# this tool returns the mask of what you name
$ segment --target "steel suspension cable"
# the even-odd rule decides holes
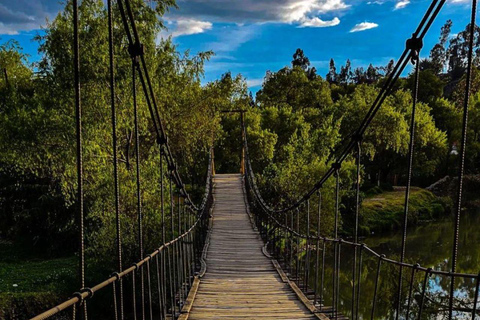
[[[337,309],[338,302],[337,299],[338,295],[337,294],[338,282],[337,284],[338,278],[338,263],[339,247],[338,242],[334,241],[334,261],[333,280],[332,282],[333,286],[332,295],[333,293],[332,302],[332,307],[335,313],[335,317],[337,317],[338,310]],[[335,169],[335,198],[334,221],[334,239],[338,239],[338,224],[339,216],[338,218],[339,210],[339,193],[340,189],[339,184],[339,169],[340,169],[339,165],[333,164],[335,165],[331,167]]]
[[[459,236],[459,230],[462,202],[463,182],[464,178],[467,135],[468,123],[468,112],[470,93],[470,88],[472,79],[473,57],[473,52],[475,35],[476,21],[477,0],[472,0],[471,15],[471,19],[469,27],[469,37],[467,61],[467,69],[465,90],[463,111],[462,130],[460,157],[460,161],[458,175],[457,198],[455,217],[454,234],[452,255],[451,268],[452,273],[456,273],[457,263],[458,246]],[[452,319],[453,313],[453,304],[455,285],[455,277],[452,275],[450,286],[449,313],[449,319]]]
[[[73,0],[73,29],[74,33],[73,40],[74,62],[74,80],[75,102],[76,135],[76,155],[77,177],[77,190],[78,212],[79,240],[79,270],[80,286],[83,290],[85,287],[85,254],[84,231],[84,199],[83,176],[83,157],[82,116],[81,95],[80,72],[79,34],[79,25],[78,0]],[[83,303],[83,318],[87,320],[87,309],[85,300],[79,303]]]
[[[164,145],[165,149],[165,156],[168,166],[173,168],[173,177],[178,188],[182,189],[186,197],[196,211],[200,211],[204,208],[198,207],[194,204],[185,188],[175,163],[161,119],[159,115],[158,107],[156,101],[145,58],[143,46],[140,41],[135,21],[129,0],[118,0],[119,9],[129,44],[129,50],[139,57],[139,63],[137,70],[142,87],[145,95],[146,101],[154,127],[157,138],[157,142]],[[125,1],[125,6],[124,8],[123,1]]]
[[[137,216],[138,220],[137,224],[138,232],[139,257],[141,261],[144,257],[143,246],[143,222],[141,189],[140,170],[140,144],[139,135],[138,112],[137,102],[136,87],[136,70],[138,61],[134,58],[132,58],[132,88],[133,98],[134,120],[135,147],[136,169],[136,187],[137,209]],[[144,272],[143,266],[140,270],[141,307],[142,315],[142,320],[146,319],[145,318],[145,297]]]
[[[358,272],[358,281],[356,299],[355,318],[355,319],[359,319],[359,310],[360,300],[361,286],[362,270],[363,266],[362,263],[363,257],[364,245],[363,245],[361,246],[360,247],[359,253]]]
[[[422,291],[420,299],[419,306],[418,320],[421,320],[422,315],[424,307],[424,299],[426,292],[428,280],[430,276],[431,267],[426,271],[422,287]]]
[[[472,312],[472,320],[474,320],[476,316],[477,309],[477,305],[479,296],[480,286],[479,288],[480,280],[480,272],[475,282],[475,289],[473,305]]]
[[[419,80],[420,50],[423,45],[418,39],[412,38],[407,41],[407,45],[411,50],[412,61],[415,65],[414,78],[414,84],[412,98],[412,108],[410,126],[410,136],[408,156],[407,179],[404,202],[403,221],[402,241],[401,245],[400,262],[404,263],[405,257],[405,252],[407,233],[407,229],[409,206],[409,202],[411,185],[413,166],[413,160],[414,154],[416,109],[417,104]],[[398,285],[395,320],[399,318],[401,303],[403,268],[400,264],[399,269]]]
[[[119,181],[118,174],[118,160],[117,126],[116,115],[115,92],[114,65],[113,31],[113,23],[112,0],[107,0],[108,22],[108,31],[109,53],[109,64],[110,72],[109,76],[111,113],[112,133],[113,165],[114,185],[116,232],[117,260],[117,266],[120,273],[123,270],[122,255],[122,240],[121,233],[120,210]],[[124,319],[123,285],[123,280],[119,278],[119,294],[120,320]]]
[[[132,301],[133,315],[133,319],[136,320],[137,318],[137,314],[136,295],[136,279],[135,272],[133,272],[132,275]],[[139,270],[137,269],[139,268],[135,268],[135,271]]]
[[[171,303],[171,307],[172,317],[175,318],[176,308],[176,302],[175,298],[176,286],[175,263],[175,245],[170,248],[170,252],[169,259],[171,259],[169,268],[170,276]],[[174,231],[174,199],[172,182],[173,178],[170,176],[170,220],[171,228],[170,230],[171,234],[171,238],[173,239],[175,238]]]
[[[115,281],[112,285],[113,300],[114,306],[114,316],[115,320],[119,320],[118,315],[117,296],[116,289],[116,284]],[[75,320],[74,316],[73,319],[74,320]]]
[[[148,260],[146,266],[147,264],[147,269],[146,267],[147,273],[147,282],[148,294],[148,298],[149,304],[148,302],[149,310],[149,319],[152,320],[153,320],[153,315],[152,296],[151,280],[150,267],[150,261],[152,260]]]
[[[165,179],[163,159],[164,155],[164,149],[163,145],[160,145],[160,190],[161,212],[162,234],[162,244],[165,245],[166,241],[166,227],[165,218],[164,197],[164,177]],[[161,283],[163,308],[162,309],[162,319],[166,319],[167,315],[166,304],[167,306],[167,296],[166,277],[167,279],[166,270],[166,260],[165,255],[166,254],[162,253],[161,258]]]
[[[354,242],[358,244],[358,231],[359,221],[360,199],[361,161],[361,142],[360,137],[357,142],[356,167],[356,173],[355,196],[355,214],[354,237]],[[352,273],[352,298],[351,311],[352,319],[354,319],[355,301],[356,279],[357,252],[357,248],[355,245],[354,250]]]
[[[318,201],[317,222],[317,230],[316,234],[317,238],[316,245],[316,251],[315,272],[315,278],[314,299],[314,306],[316,306],[317,302],[318,293],[319,277],[320,252],[319,249],[320,245],[321,227],[321,208],[322,200],[321,193],[322,192],[318,191]],[[286,217],[286,212],[285,215]]]
[[[419,266],[417,263],[411,270],[411,275],[409,288],[409,292],[407,306],[406,312],[405,319],[409,320],[410,311],[412,299],[412,295],[414,282],[416,273]]]
[[[378,287],[380,279],[380,275],[381,267],[382,262],[385,257],[386,256],[382,255],[378,258],[376,273],[374,289],[374,294],[372,302],[371,315],[371,320],[375,319],[374,318],[376,306],[377,297],[378,293]]]

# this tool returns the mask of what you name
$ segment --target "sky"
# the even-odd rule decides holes
[[[172,9],[163,18],[168,29],[159,33],[159,39],[171,36],[180,51],[190,50],[193,54],[211,49],[216,54],[206,65],[204,83],[217,79],[227,71],[244,76],[251,91],[259,90],[266,71],[276,71],[290,64],[293,54],[297,48],[301,48],[322,77],[328,72],[330,57],[336,61],[337,70],[350,58],[353,67],[367,67],[371,63],[375,65],[386,65],[390,59],[397,59],[405,47],[405,40],[411,36],[431,1],[427,0],[177,0],[178,9]],[[40,31],[47,19],[53,19],[64,5],[58,0],[0,0],[0,44],[13,38],[18,41],[32,61],[38,60],[37,43],[31,39]],[[453,20],[452,35],[464,29],[470,18],[471,0],[448,0],[426,37],[421,55],[425,58],[438,39],[441,26],[449,19]]]

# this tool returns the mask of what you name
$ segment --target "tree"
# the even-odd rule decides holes
[[[340,73],[338,77],[339,78],[338,82],[342,84],[349,84],[352,79],[353,75],[351,68],[351,63],[349,59],[347,59],[346,64],[346,65],[341,67],[341,69]]]
[[[419,72],[419,81],[418,100],[425,103],[431,103],[435,100],[442,98],[445,84],[436,74],[434,70],[430,69],[426,69]],[[414,85],[415,76],[413,71],[407,78],[405,85],[405,89],[408,90],[413,91]]]
[[[293,57],[292,63],[292,67],[298,67],[305,71],[307,71],[310,65],[310,61],[309,61],[308,57],[306,57],[302,49],[298,48],[294,54]]]
[[[376,68],[371,64],[370,64],[366,72],[366,77],[367,83],[373,83],[377,81],[380,77],[380,75],[377,68]]]
[[[330,83],[336,83],[337,81],[337,75],[336,70],[335,63],[333,58],[330,59],[329,67],[329,71],[327,75],[326,76],[326,80]]]
[[[469,44],[470,24],[468,24],[465,29],[457,34],[454,38],[450,39],[449,45],[447,50],[448,60],[448,71],[452,81],[460,79],[463,75],[465,71],[466,67],[467,51],[468,53]],[[479,65],[478,64],[478,59],[480,48],[480,27],[475,25],[474,32],[474,44],[475,64]]]
[[[391,59],[388,64],[384,67],[381,68],[383,71],[385,77],[388,77],[393,71],[395,64],[393,59]]]
[[[432,69],[436,74],[440,74],[444,69],[447,59],[447,52],[445,47],[451,31],[452,21],[449,19],[441,29],[441,33],[439,38],[439,42],[432,48],[430,52],[429,65],[428,67],[424,66],[425,67],[421,69]]]
[[[366,171],[373,177],[380,176],[383,181],[387,181],[395,173],[403,173],[405,168],[409,134],[409,121],[411,110],[412,98],[409,92],[399,90],[391,96],[387,97],[365,133],[362,145],[363,152],[367,160]],[[427,176],[431,176],[440,161],[438,157],[433,156],[437,151],[437,154],[444,154],[446,147],[446,134],[436,128],[428,106],[422,103],[417,103],[416,131],[417,130],[415,143],[416,147],[415,160],[416,171]],[[337,103],[337,117],[341,119],[341,133],[343,137],[351,136],[363,118],[378,94],[378,89],[372,86],[364,85],[358,85],[352,94],[343,96]]]
[[[307,75],[302,69],[294,67],[295,68],[284,68],[276,72],[271,72],[265,79],[261,90],[257,92],[256,100],[259,106],[274,106],[279,107],[283,105],[288,105],[296,112],[301,112],[304,108],[331,106],[332,102],[330,95],[330,91],[329,84],[319,77],[310,80]]]
[[[40,202],[30,202],[38,207],[16,207],[14,214],[26,220],[47,222],[61,216],[63,229],[53,222],[48,229],[34,230],[30,238],[39,237],[41,231],[62,230],[75,229],[73,222],[76,200],[75,142],[72,35],[72,5],[70,1],[63,11],[48,24],[44,34],[38,37],[42,58],[33,74],[33,67],[27,64],[19,48],[0,50],[0,61],[10,75],[8,83],[0,79],[2,98],[9,94],[13,96],[5,99],[0,116],[0,150],[1,168],[0,177],[3,181],[22,182],[27,186],[36,183],[43,188],[41,198],[54,197],[55,201],[45,202],[49,210],[39,210]],[[204,191],[196,188],[203,181],[207,163],[207,151],[219,126],[219,115],[214,111],[215,102],[221,101],[214,96],[220,89],[218,83],[202,87],[203,63],[212,55],[209,51],[192,56],[187,52],[181,55],[169,39],[155,43],[161,25],[156,12],[142,1],[133,1],[132,5],[135,13],[140,38],[145,47],[145,56],[162,118],[169,138],[171,148],[188,188],[192,190],[195,200]],[[107,257],[114,245],[115,226],[112,166],[112,146],[108,74],[107,12],[102,0],[83,0],[79,6],[80,26],[80,51],[84,156],[85,199],[88,255],[94,258]],[[120,193],[126,262],[134,255],[135,234],[129,229],[135,218],[135,176],[131,170],[135,167],[132,110],[132,88],[131,59],[125,47],[126,37],[118,9],[114,5],[115,29],[114,35],[116,100],[117,104],[117,123]],[[145,222],[145,251],[158,247],[160,226],[159,153],[148,108],[139,82],[137,82],[140,138],[140,162],[142,178],[142,198]],[[56,242],[63,242],[56,236],[51,236]],[[101,267],[110,268],[107,262]],[[39,190],[30,193],[37,196]]]
[[[365,83],[367,79],[366,74],[366,73],[363,68],[364,67],[359,67],[355,69],[353,73],[353,79],[356,84],[358,84]]]

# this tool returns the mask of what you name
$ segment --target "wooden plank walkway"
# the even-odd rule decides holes
[[[263,243],[258,234],[253,229],[246,211],[243,192],[241,175],[237,174],[219,175],[215,175],[215,206],[213,212],[213,224],[207,256],[207,272],[201,280],[187,319],[193,320],[208,319],[317,319],[300,301],[287,283],[282,281],[272,263],[262,252]]]

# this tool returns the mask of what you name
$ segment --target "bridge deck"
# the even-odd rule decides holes
[[[246,211],[242,186],[241,176],[237,174],[232,175],[216,175],[214,192],[215,198],[214,217],[207,257],[207,271],[200,283],[191,309],[188,318],[193,320],[202,319],[317,319],[299,300],[288,284],[284,283],[279,276],[270,260],[262,254],[263,243],[259,236],[253,229]]]

